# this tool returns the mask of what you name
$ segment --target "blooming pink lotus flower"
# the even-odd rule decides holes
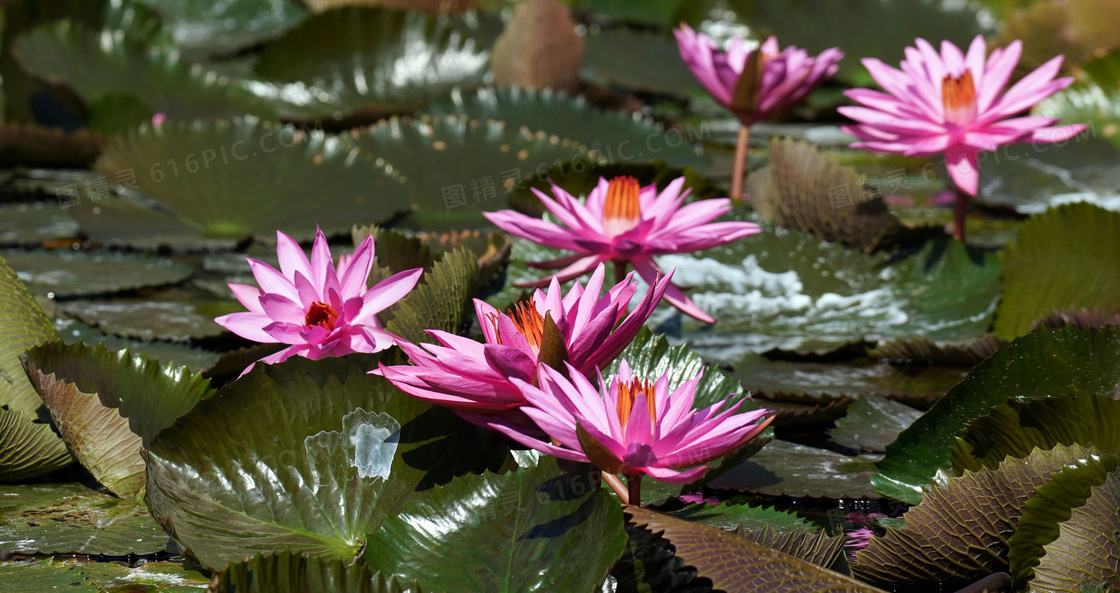
[[[748,50],[743,39],[735,37],[726,51],[720,50],[709,36],[695,32],[683,22],[679,29],[674,30],[680,55],[697,79],[717,101],[732,111],[744,126],[769,118],[787,109],[801,100],[818,85],[836,72],[843,54],[838,48],[830,48],[814,58],[804,50],[791,45],[781,50],[776,37],[770,37],[757,50]],[[745,67],[755,52],[761,52],[762,77],[752,101],[745,104],[738,104],[735,91]]]
[[[573,365],[578,373],[592,374],[612,361],[633,339],[653,311],[669,284],[669,277],[658,278],[646,295],[627,316],[627,307],[637,289],[631,275],[600,296],[606,270],[600,264],[585,288],[577,282],[563,297],[558,281],[553,280],[546,293],[538,290],[532,298],[503,313],[481,300],[475,300],[476,313],[483,332],[485,344],[437,330],[428,331],[440,344],[415,345],[402,341],[398,344],[410,357],[413,366],[380,366],[378,371],[401,390],[424,400],[463,412],[497,415],[525,405],[525,399],[513,379],[534,382],[545,336],[546,316],[554,323],[562,339],[564,351],[560,357]],[[469,416],[472,422],[485,422],[481,417]]]
[[[924,39],[916,39],[917,48],[906,47],[906,58],[897,70],[873,58],[863,59],[864,66],[887,93],[866,89],[851,89],[844,94],[862,105],[839,108],[841,113],[860,123],[844,127],[845,131],[860,140],[851,146],[881,152],[923,157],[944,153],[949,174],[961,192],[974,197],[978,190],[978,151],[994,151],[1001,145],[1022,142],[1048,143],[1067,140],[1087,129],[1083,124],[1049,127],[1058,120],[1034,116],[1015,117],[1073,82],[1072,78],[1054,79],[1062,63],[1062,56],[1054,58],[1003,92],[1021,55],[1022,45],[1018,40],[986,57],[986,46],[982,36],[976,36],[965,55],[952,43],[943,40],[940,54]],[[958,195],[958,236],[963,232],[964,196]]]
[[[513,379],[530,405],[521,410],[547,434],[546,440],[496,420],[488,426],[533,449],[564,459],[589,462],[605,472],[625,475],[631,483],[630,503],[637,504],[634,485],[644,475],[672,483],[687,483],[700,478],[707,469],[703,464],[734,451],[762,432],[770,422],[768,409],[736,413],[745,399],[728,406],[725,401],[700,410],[692,407],[702,373],[680,385],[670,393],[667,372],[653,382],[632,376],[628,364],[623,359],[619,374],[606,381],[599,378],[603,389],[597,389],[569,364],[567,377],[561,371],[542,365],[538,373],[539,387],[520,379]]]
[[[377,352],[393,345],[397,338],[383,329],[376,315],[402,298],[415,286],[424,270],[414,269],[396,274],[367,289],[367,279],[372,268],[375,251],[373,238],[367,236],[351,257],[342,257],[336,269],[325,237],[321,230],[316,234],[310,262],[296,241],[282,232],[277,231],[277,249],[280,271],[258,260],[247,258],[254,276],[260,288],[238,284],[229,285],[235,296],[249,311],[222,316],[215,319],[217,323],[237,335],[256,342],[290,344],[291,346],[260,360],[268,364],[280,362],[294,355],[315,359],[359,352]]]
[[[722,245],[759,232],[758,225],[746,222],[710,222],[733,209],[727,198],[701,200],[682,206],[690,191],[682,191],[684,178],[677,178],[659,193],[654,185],[643,187],[633,177],[618,177],[609,182],[602,178],[583,203],[554,184],[552,191],[556,200],[534,189],[544,206],[562,224],[556,224],[508,210],[483,214],[505,232],[551,247],[576,251],[577,255],[528,265],[545,269],[563,268],[559,272],[526,286],[540,286],[555,280],[565,282],[589,271],[604,262],[613,261],[618,267],[630,264],[647,283],[653,284],[661,271],[652,256],[674,253],[689,253]],[[708,323],[715,322],[677,287],[670,284],[664,298],[683,312]]]

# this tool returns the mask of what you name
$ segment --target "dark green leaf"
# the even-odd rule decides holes
[[[913,504],[921,501],[923,488],[938,470],[950,468],[949,454],[958,434],[970,421],[985,414],[1011,397],[1059,395],[1077,389],[1092,392],[1112,393],[1120,379],[1120,326],[1095,330],[1057,329],[1041,328],[1012,342],[975,367],[963,381],[951,390],[934,407],[900,435],[887,449],[887,456],[877,464],[878,474],[871,480],[879,493]]]
[[[424,330],[435,329],[457,334],[469,327],[474,317],[471,297],[473,296],[479,273],[477,259],[469,250],[461,248],[446,255],[432,266],[432,271],[422,276],[422,282],[405,297],[392,312],[392,318],[385,326],[388,331],[414,343],[427,342],[434,340]]]
[[[622,513],[617,499],[599,486],[595,474],[561,474],[554,459],[545,458],[534,468],[524,468],[501,475],[489,474],[459,478],[433,492],[429,498],[408,505],[399,515],[386,521],[379,532],[370,537],[365,553],[365,561],[385,574],[394,574],[420,582],[426,589],[462,591],[588,591],[600,585],[625,547]]]
[[[227,331],[214,322],[215,317],[244,310],[243,306],[232,300],[227,301],[192,299],[183,301],[166,294],[159,294],[159,301],[124,299],[102,301],[80,301],[65,303],[59,307],[64,315],[116,336],[145,340],[161,340],[181,342],[218,337]]]
[[[639,33],[627,28],[591,30],[585,38],[585,50],[583,66],[593,81],[610,86],[617,85],[636,91],[662,94],[680,97],[704,92],[680,57],[676,42],[670,34]]]
[[[680,509],[668,512],[669,515],[692,522],[721,528],[728,531],[759,532],[768,526],[779,533],[801,530],[814,531],[814,526],[792,512],[779,511],[770,507],[726,502],[715,506],[706,503],[690,504]]]
[[[302,593],[306,592],[359,593],[420,593],[419,586],[401,586],[395,577],[387,581],[363,564],[351,564],[338,559],[325,559],[289,551],[282,551],[247,558],[243,561],[230,564],[215,575],[207,593]]]
[[[857,451],[880,453],[884,452],[886,447],[896,439],[899,433],[908,428],[922,413],[906,405],[877,396],[866,396],[860,398],[847,408],[845,416],[836,422],[836,427],[829,431],[829,435],[833,441]]]
[[[6,205],[0,206],[0,245],[39,244],[46,241],[77,237],[78,233],[77,223],[68,214],[55,203],[35,202],[36,203]]]
[[[138,0],[149,6],[161,16],[176,45],[188,53],[207,55],[233,53],[274,37],[300,22],[307,14],[307,10],[298,2],[270,0],[237,0],[226,2],[214,2],[206,0]]]
[[[748,459],[709,483],[709,487],[741,490],[772,496],[810,497],[840,499],[857,498],[879,498],[868,481],[874,471],[874,462],[878,457],[866,456],[849,457],[834,452],[780,440],[773,440]]]
[[[60,298],[113,294],[143,288],[163,286],[181,282],[193,275],[190,267],[167,259],[139,255],[104,252],[92,252],[38,251],[7,251],[2,254],[33,293]]]

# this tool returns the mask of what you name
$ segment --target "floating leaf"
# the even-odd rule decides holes
[[[848,407],[845,416],[836,422],[836,427],[829,431],[829,435],[834,442],[858,451],[878,453],[885,452],[886,447],[896,439],[899,433],[909,427],[922,413],[906,405],[880,397],[869,396],[861,398]]]
[[[768,527],[779,533],[794,531],[814,531],[815,527],[799,516],[791,512],[779,511],[775,508],[728,502],[712,505],[706,503],[692,504],[667,513],[674,517],[696,523],[720,528],[726,531],[759,532]]]
[[[556,134],[575,140],[602,154],[607,161],[623,166],[633,166],[642,161],[658,159],[672,166],[697,166],[702,162],[693,144],[705,140],[711,131],[703,126],[687,126],[683,129],[665,127],[649,118],[623,112],[604,111],[590,105],[584,96],[573,97],[563,92],[550,89],[494,88],[481,88],[473,94],[454,92],[448,98],[433,102],[424,112],[435,115],[462,115],[483,120],[501,120],[509,127]],[[549,177],[568,190],[567,175],[599,171],[597,175],[609,175],[611,167],[583,160],[568,162],[569,167]],[[650,183],[646,175],[638,180]],[[575,195],[586,195],[576,189]]]
[[[231,563],[215,575],[207,593],[292,593],[313,592],[358,593],[402,593],[406,591],[419,593],[419,586],[402,586],[395,576],[387,581],[363,564],[350,564],[338,559],[325,559],[289,551],[283,551],[248,557],[243,561]]]
[[[490,24],[485,16],[472,13],[463,17],[435,17],[420,13],[365,6],[345,6],[312,16],[265,47],[254,66],[254,72],[263,82],[247,86],[260,94],[271,97],[281,115],[303,121],[334,119],[340,125],[368,123],[390,115],[409,113],[458,85],[471,86],[480,82],[486,71]]]
[[[842,559],[846,538],[843,534],[832,536],[822,530],[816,531],[801,529],[782,532],[766,524],[762,529],[754,531],[737,530],[738,534],[759,544],[811,563],[824,568],[831,568]]]
[[[289,549],[350,561],[355,557],[368,533],[376,532],[385,519],[399,512],[406,503],[428,496],[430,487],[469,471],[497,470],[505,462],[509,451],[496,438],[468,424],[444,409],[436,409],[395,389],[383,379],[366,373],[376,366],[376,357],[353,356],[312,361],[298,356],[276,365],[257,365],[250,373],[220,390],[155,437],[148,454],[147,501],[153,515],[170,530],[180,549],[208,567],[218,567],[249,554]]]
[[[710,488],[742,490],[770,496],[810,497],[840,499],[857,498],[880,498],[871,487],[869,479],[874,472],[874,462],[878,457],[862,456],[850,457],[833,452],[781,440],[773,440],[748,459],[707,484]]]
[[[135,355],[143,354],[151,360],[158,360],[166,364],[186,367],[197,373],[213,365],[222,355],[217,352],[185,344],[127,339],[109,335],[76,321],[70,320],[56,320],[56,326],[61,334],[64,343],[69,344],[81,342],[90,347],[101,345],[111,352],[127,349]],[[238,373],[248,364],[238,369]]]
[[[4,251],[3,255],[33,293],[59,298],[106,295],[144,288],[164,286],[181,282],[192,275],[190,267],[166,259],[139,255],[103,252],[30,251]]]
[[[464,332],[474,320],[472,298],[477,283],[479,272],[477,260],[471,252],[465,249],[459,249],[446,255],[434,265],[432,271],[421,278],[423,282],[402,299],[392,311],[392,319],[386,323],[386,330],[413,343],[428,342],[435,340],[425,331],[432,329],[458,334]]]
[[[308,13],[299,2],[279,2],[275,0],[237,0],[230,2],[212,2],[204,0],[138,0],[151,8],[161,16],[166,28],[170,30],[174,44],[187,53],[204,55],[231,54],[275,37],[299,23]]]
[[[701,576],[711,580],[714,588],[731,593],[795,590],[817,592],[831,591],[874,592],[879,590],[844,575],[827,570],[804,560],[787,555],[744,538],[708,526],[698,525],[639,507],[627,506],[626,511],[634,524],[655,533],[660,532],[672,543],[678,556],[687,564],[696,568]]]
[[[61,309],[65,315],[108,333],[123,337],[147,340],[166,340],[182,342],[220,336],[226,331],[213,321],[215,317],[244,310],[243,306],[234,301],[194,300],[183,302],[162,300],[158,301],[128,300],[121,299],[108,301],[78,301],[64,304]]]
[[[590,30],[584,39],[585,52],[582,66],[593,81],[609,86],[618,85],[635,91],[670,95],[678,97],[704,93],[703,89],[681,59],[676,42],[670,34],[639,33],[627,28],[605,28],[598,30]]]
[[[572,91],[578,89],[580,64],[583,52],[583,40],[577,32],[567,6],[556,0],[530,0],[516,4],[503,32],[494,43],[491,65],[495,84],[503,87],[550,88]]]
[[[1043,553],[1030,584],[1032,591],[1042,590],[1067,593],[1079,593],[1084,582],[1107,583],[1114,589],[1120,584],[1120,577],[1117,573],[1117,560],[1120,556],[1120,542],[1116,539],[1120,531],[1120,514],[1115,512],[1120,505],[1120,473],[1114,471],[1109,473],[1103,484],[1093,487],[1085,504],[1072,510],[1070,519],[1060,524],[1058,537],[1043,547]]]
[[[34,477],[69,465],[73,460],[63,442],[44,419],[46,411],[35,390],[24,374],[18,356],[28,349],[59,338],[58,332],[37,304],[29,291],[6,261],[0,256],[0,480],[13,481]]]
[[[1054,328],[1060,328],[1068,325],[1080,329],[1097,329],[1107,325],[1120,325],[1120,312],[1109,316],[1095,309],[1083,309],[1077,310],[1064,310],[1056,311],[1040,319],[1032,329],[1043,325]]]
[[[970,421],[985,414],[1011,397],[1056,395],[1078,389],[1090,392],[1112,393],[1120,379],[1120,327],[1109,326],[1098,330],[1054,329],[1042,328],[1012,342],[975,367],[963,381],[948,392],[934,407],[900,435],[887,449],[887,456],[877,464],[878,474],[871,479],[879,493],[913,504],[921,502],[923,488],[938,470],[950,468],[949,454],[958,434]]]
[[[1110,212],[1093,205],[1081,203],[1061,206],[1033,217],[1019,226],[1017,240],[1001,254],[1003,272],[1001,301],[996,311],[994,332],[1007,340],[1027,333],[1038,319],[1056,310],[1086,308],[1096,309],[1106,316],[1120,313],[1120,276],[1099,272],[1120,266],[1120,239],[1113,230],[1120,225],[1120,213]]]
[[[390,172],[358,153],[349,142],[308,127],[282,126],[250,118],[212,124],[168,122],[155,129],[145,126],[109,146],[95,167],[109,177],[120,171],[134,171],[136,187],[144,194],[159,201],[160,208],[136,216],[131,222],[152,221],[129,228],[117,226],[117,234],[104,237],[87,228],[92,238],[103,243],[107,240],[157,239],[171,228],[178,228],[180,234],[193,233],[198,240],[213,238],[243,239],[251,236],[273,243],[278,229],[301,241],[313,238],[316,223],[328,234],[347,233],[356,221],[381,223],[393,218],[407,201],[405,186]],[[106,207],[106,201],[82,206],[79,211]]]
[[[1018,528],[1024,507],[1035,494],[1035,488],[1045,484],[1068,464],[1074,463],[1092,453],[1081,446],[1034,450],[1027,458],[1007,458],[994,470],[969,471],[931,488],[918,506],[913,507],[904,515],[905,527],[899,530],[888,529],[886,535],[872,538],[866,550],[858,552],[854,569],[856,576],[872,582],[887,583],[939,582],[966,583],[995,572],[1008,571],[1009,540]]]
[[[153,554],[164,551],[168,543],[168,536],[149,514],[142,503],[114,498],[77,484],[54,485],[0,486],[0,551],[7,553],[38,554],[71,554],[124,556],[130,554]]]
[[[1026,502],[1018,529],[1009,540],[1010,573],[1017,588],[1022,589],[1032,577],[1046,546],[1058,538],[1060,534],[1060,524],[1070,519],[1073,510],[1084,505],[1092,492],[1092,488],[1104,484],[1109,474],[1115,471],[1120,463],[1120,457],[1115,454],[1101,454],[1095,451],[1089,451],[1070,461],[1045,484],[1038,486],[1034,497]]]
[[[911,233],[887,208],[876,188],[869,188],[867,182],[853,169],[839,165],[807,142],[772,138],[769,145],[770,166],[752,174],[748,187],[752,201],[761,217],[786,228],[792,228],[869,253],[895,247]]]
[[[616,498],[598,486],[596,474],[561,474],[554,459],[546,457],[536,467],[519,469],[502,475],[465,476],[435,490],[428,498],[409,504],[400,514],[387,520],[378,533],[371,536],[365,550],[365,561],[385,574],[395,574],[435,590],[476,591],[588,591],[601,583],[625,546],[622,514]]]
[[[0,245],[37,245],[47,241],[72,238],[78,235],[77,223],[57,204],[45,202],[0,205]]]
[[[977,338],[964,342],[934,342],[923,336],[913,338],[893,340],[879,344],[867,353],[870,358],[887,360],[893,363],[912,364],[933,364],[966,367],[972,367],[991,355],[1007,342],[991,334],[985,334]]]

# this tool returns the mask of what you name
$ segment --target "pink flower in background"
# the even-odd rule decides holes
[[[848,532],[844,545],[845,548],[848,552],[850,557],[854,560],[858,551],[866,548],[869,544],[871,538],[874,534],[872,530],[866,527],[861,527]]]
[[[612,362],[633,339],[655,308],[669,284],[669,277],[658,278],[645,296],[627,316],[627,308],[637,289],[631,274],[601,296],[605,270],[600,264],[585,287],[577,283],[564,295],[555,279],[546,292],[537,290],[532,298],[503,313],[480,300],[475,300],[476,314],[484,336],[484,343],[436,330],[428,331],[440,344],[416,345],[401,341],[400,346],[409,355],[412,365],[380,366],[378,371],[401,390],[424,400],[460,411],[484,414],[502,414],[525,404],[524,396],[511,379],[535,382],[547,317],[555,324],[563,343],[562,358],[571,363],[578,373],[593,375],[599,368]],[[470,420],[477,423],[485,421],[471,415]]]
[[[165,113],[160,112],[155,114],[151,119],[151,123],[152,127],[158,127],[166,121],[167,117]]]
[[[852,89],[844,93],[863,106],[839,107],[840,112],[860,123],[844,127],[845,131],[860,140],[851,146],[882,152],[924,157],[944,153],[948,170],[956,186],[968,195],[976,195],[978,188],[978,151],[995,151],[999,146],[1019,142],[1049,143],[1067,140],[1085,130],[1084,123],[1050,128],[1056,119],[1033,116],[1015,117],[1073,82],[1072,78],[1054,79],[1062,63],[1062,56],[1052,59],[1003,92],[1023,51],[1021,42],[1015,41],[1004,49],[996,49],[987,57],[983,36],[976,36],[965,55],[953,43],[942,41],[940,54],[924,39],[916,39],[916,48],[906,47],[906,58],[897,70],[871,57],[862,61],[872,76],[886,92],[864,89]]]
[[[235,296],[249,311],[222,316],[215,319],[218,324],[241,337],[257,342],[290,344],[288,348],[262,359],[267,365],[280,362],[294,355],[315,359],[358,352],[376,352],[394,345],[396,337],[383,330],[376,315],[402,298],[416,285],[423,269],[414,269],[396,274],[367,289],[367,280],[373,264],[375,249],[372,237],[367,237],[350,258],[342,256],[336,269],[325,237],[321,230],[316,233],[310,262],[300,246],[288,235],[277,231],[277,249],[280,271],[258,260],[247,258],[259,287],[236,284],[229,285]]]
[[[538,373],[539,387],[520,379],[513,379],[529,404],[521,409],[548,436],[542,439],[496,420],[487,426],[531,448],[559,458],[593,463],[597,469],[635,479],[645,475],[667,482],[686,483],[699,479],[707,469],[703,464],[738,449],[764,430],[769,423],[768,409],[736,413],[745,399],[730,405],[723,401],[700,410],[692,409],[701,374],[685,382],[670,393],[667,372],[653,382],[632,376],[627,362],[622,360],[619,374],[605,381],[601,379],[602,389],[598,389],[571,365],[566,373],[542,365]]]
[[[643,188],[633,177],[619,177],[609,181],[602,178],[583,203],[557,186],[553,186],[554,200],[537,190],[533,190],[547,209],[561,224],[556,224],[508,210],[483,214],[504,232],[550,247],[575,251],[576,255],[549,261],[530,263],[532,267],[562,270],[528,286],[542,286],[554,280],[564,282],[581,275],[606,262],[615,262],[616,266],[630,264],[647,283],[654,284],[662,272],[652,256],[674,253],[689,253],[722,245],[759,232],[758,225],[747,222],[710,222],[733,209],[727,198],[700,200],[684,205],[690,190],[682,190],[684,178],[677,178],[659,194],[654,184]],[[665,292],[665,299],[688,315],[709,323],[715,322],[676,286],[669,284]]]
[[[719,50],[713,40],[703,34],[694,32],[688,25],[682,24],[680,28],[674,31],[681,57],[697,79],[718,102],[732,110],[744,126],[769,118],[796,104],[824,80],[836,72],[843,53],[836,48],[830,48],[814,58],[804,50],[790,45],[781,50],[775,37],[770,37],[757,50],[748,50],[743,39],[735,37],[726,51]],[[741,105],[736,102],[734,92],[745,66],[755,51],[762,52],[762,76],[754,104]]]

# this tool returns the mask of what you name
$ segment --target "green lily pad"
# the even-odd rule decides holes
[[[60,307],[64,315],[116,336],[145,340],[165,340],[181,342],[219,336],[227,331],[213,321],[215,317],[244,310],[243,306],[234,301],[196,300],[182,302],[161,300],[155,301],[128,299],[119,299],[107,301],[76,301],[66,303]]]
[[[165,342],[127,339],[109,335],[79,322],[71,320],[56,320],[55,324],[62,337],[64,343],[69,344],[81,342],[90,348],[100,344],[112,353],[126,349],[136,355],[143,354],[150,360],[157,360],[167,364],[186,367],[197,373],[212,366],[221,357],[220,353],[185,344]]]
[[[394,574],[435,590],[476,591],[588,591],[602,583],[614,562],[624,552],[626,540],[621,509],[616,498],[598,486],[595,474],[562,474],[553,458],[546,458],[533,468],[523,468],[501,475],[464,476],[434,491],[428,498],[407,505],[400,514],[387,520],[378,532],[370,537],[365,552],[365,561],[385,574]]]
[[[307,16],[307,11],[300,3],[275,0],[236,0],[232,2],[211,2],[203,0],[138,0],[159,14],[170,33],[175,44],[188,54],[209,55],[221,55],[230,54],[271,39],[294,27]]]
[[[46,404],[63,438],[74,455],[101,484],[122,498],[133,497],[143,490],[145,464],[139,452],[159,432],[213,393],[209,381],[180,367],[162,366],[141,356],[133,358],[126,349],[112,354],[100,346],[90,349],[80,344],[69,346],[53,342],[29,350],[23,357],[27,373]]]
[[[77,484],[48,485],[0,486],[0,550],[9,553],[37,554],[73,554],[122,556],[130,554],[154,554],[164,550],[169,542],[168,535],[151,517],[142,503],[118,499]]]
[[[920,504],[912,508],[904,515],[905,527],[899,530],[888,528],[886,535],[872,538],[866,550],[858,552],[854,572],[861,579],[879,583],[901,583],[930,582],[967,583],[995,572],[1008,571],[1008,552],[1027,510],[1036,500],[1036,488],[1047,484],[1068,465],[1080,463],[1095,453],[1077,445],[1046,450],[1036,449],[1026,458],[1007,458],[995,470],[968,471],[932,488]]]
[[[688,565],[696,568],[700,576],[711,580],[713,588],[730,593],[751,593],[769,591],[795,590],[815,593],[829,591],[849,591],[855,593],[872,593],[880,590],[842,574],[830,571],[805,560],[791,556],[749,540],[712,527],[695,524],[642,508],[629,506],[625,509],[632,523],[654,533],[660,532],[674,546],[676,555]]]
[[[1117,535],[1120,531],[1120,515],[1114,511],[1120,504],[1120,473],[1114,471],[1109,473],[1103,484],[1092,487],[1090,495],[1083,506],[1072,509],[1070,519],[1060,524],[1058,537],[1043,547],[1043,553],[1030,584],[1033,588],[1065,593],[1077,593],[1082,590],[1082,583],[1089,581],[1096,583],[1110,583],[1114,588],[1120,579],[1117,573],[1115,558],[1120,557],[1120,544],[1117,540]]]
[[[1009,555],[1010,573],[1018,589],[1024,587],[1031,579],[1047,544],[1054,542],[1060,536],[1060,524],[1070,519],[1073,510],[1084,505],[1095,487],[1104,484],[1109,474],[1115,471],[1120,463],[1120,456],[1091,451],[1069,462],[1045,484],[1037,487],[1034,497],[1025,503],[1018,529],[1009,540],[1010,548]]]
[[[84,167],[94,162],[107,142],[107,138],[101,134],[92,130],[82,129],[71,132],[66,132],[58,128],[46,128],[34,125],[4,124],[0,126],[0,166],[11,166]]]
[[[472,298],[479,274],[478,260],[471,251],[461,248],[446,255],[434,265],[432,271],[422,277],[422,282],[400,301],[391,312],[393,318],[385,324],[386,330],[413,343],[435,341],[425,330],[435,329],[459,334],[468,329],[475,318]]]
[[[159,202],[159,208],[144,213],[130,208],[130,226],[115,224],[109,236],[99,236],[96,228],[84,228],[94,241],[157,241],[170,231],[178,235],[192,234],[205,247],[207,238],[241,239],[253,236],[267,243],[275,242],[275,232],[280,229],[300,241],[313,239],[316,222],[327,234],[347,233],[355,222],[384,223],[402,210],[401,202],[406,201],[405,186],[391,172],[359,153],[347,141],[307,127],[283,126],[248,118],[213,124],[168,122],[155,129],[147,127],[133,132],[109,146],[95,167],[109,177],[120,171],[134,171],[135,188]],[[111,199],[94,204],[84,204],[75,211],[107,207]]]
[[[733,531],[750,533],[759,532],[768,527],[778,533],[794,531],[815,531],[815,526],[796,514],[790,512],[780,511],[770,507],[725,502],[714,506],[706,503],[690,504],[680,509],[668,512],[671,516],[692,522],[721,528],[726,531]]]
[[[328,591],[338,593],[419,593],[420,589],[416,586],[402,586],[395,576],[387,581],[363,564],[350,564],[337,559],[325,559],[289,551],[283,551],[262,555],[257,555],[239,562],[231,563],[216,574],[209,593],[294,593]]]
[[[1060,395],[1078,389],[1089,392],[1112,393],[1120,379],[1120,327],[1107,326],[1099,330],[1056,329],[1040,328],[1012,342],[975,367],[961,383],[954,387],[928,412],[916,421],[888,448],[886,457],[877,465],[878,473],[872,480],[877,492],[912,504],[921,502],[923,489],[938,470],[950,468],[950,451],[959,433],[970,421],[985,414],[1011,397]]]
[[[586,78],[603,85],[617,85],[635,91],[680,97],[704,93],[703,89],[681,59],[675,38],[667,34],[640,33],[626,28],[592,29],[585,36],[583,66]]]
[[[909,406],[876,396],[861,397],[861,398],[848,407],[845,416],[836,422],[836,427],[829,431],[832,441],[858,451],[873,453],[883,453],[888,445],[894,441],[901,432],[908,428],[922,413]]]
[[[1026,334],[1040,318],[1059,310],[1095,309],[1107,317],[1120,312],[1120,276],[1099,272],[1120,266],[1120,239],[1114,231],[1120,224],[1120,213],[1110,212],[1089,204],[1071,204],[1054,209],[1033,217],[1019,226],[1017,240],[1001,254],[1003,271],[1002,297],[996,312],[994,333],[1008,339]]]
[[[446,410],[433,408],[392,388],[384,379],[365,373],[376,366],[377,357],[359,356],[312,361],[298,356],[276,365],[256,365],[252,371],[205,400],[154,439],[148,453],[147,501],[154,517],[170,529],[181,550],[208,567],[218,567],[249,554],[288,549],[349,561],[356,556],[366,536],[410,502],[429,495],[431,487],[466,472],[500,468],[509,456],[507,448],[491,435],[465,423]]]
[[[108,94],[132,94],[149,106],[153,112],[163,113],[172,119],[227,118],[249,114],[272,115],[269,106],[261,99],[230,81],[182,59],[176,50],[159,46],[145,48],[120,30],[91,30],[74,21],[66,20],[39,28],[18,38],[12,48],[17,60],[28,72],[54,85],[63,85],[71,89],[88,105]]]
[[[163,258],[126,254],[103,252],[29,251],[4,251],[3,256],[15,270],[33,293],[58,298],[66,298],[82,296],[108,295],[137,289],[164,286],[179,283],[191,276],[192,270],[187,266]]]
[[[472,13],[459,17],[436,17],[413,11],[403,11],[367,6],[346,6],[313,15],[275,41],[266,45],[253,69],[261,83],[248,83],[249,88],[276,101],[278,112],[285,117],[305,121],[328,119],[345,121],[349,124],[375,121],[386,116],[411,112],[458,85],[473,86],[481,81],[486,72],[494,25],[487,16]]]
[[[677,25],[674,17],[684,0],[577,0],[574,4],[576,8],[591,12],[598,16],[603,16],[623,21],[644,25],[665,28]]]
[[[53,240],[72,238],[78,236],[78,225],[69,215],[56,204],[41,202],[26,204],[0,205],[0,245],[34,245]]]
[[[354,141],[364,153],[390,165],[406,179],[413,198],[414,209],[405,222],[409,226],[428,231],[491,226],[480,213],[507,207],[506,198],[515,184],[536,175],[544,175],[554,164],[598,161],[598,153],[574,141],[542,132],[514,128],[503,123],[455,116],[437,117],[424,116],[414,119],[391,119],[353,135]]]
[[[913,364],[944,365],[971,368],[994,353],[1007,342],[992,334],[985,334],[974,339],[962,342],[936,342],[921,336],[913,338],[894,340],[878,344],[867,352],[870,358],[883,360],[896,364]]]
[[[65,445],[46,420],[46,409],[22,369],[19,357],[25,350],[60,338],[54,326],[35,301],[30,292],[6,261],[0,256],[0,378],[0,445],[0,473],[5,481],[18,481],[47,473],[68,466],[73,460]]]
[[[200,573],[183,569],[181,564],[169,562],[146,562],[133,568],[114,562],[101,562],[72,559],[49,559],[0,562],[0,586],[8,593],[40,593],[47,590],[63,590],[80,593],[100,593],[112,591],[144,591],[174,593],[204,593],[210,580]]]
[[[750,458],[708,484],[710,488],[743,490],[762,495],[841,499],[858,498],[880,498],[871,487],[869,478],[874,472],[874,463],[879,457],[864,455],[851,457],[830,451],[780,440],[773,440]]]
[[[578,141],[592,149],[601,151],[609,161],[619,160],[627,162],[659,159],[672,167],[699,166],[701,159],[693,143],[703,140],[701,127],[694,130],[667,129],[651,119],[632,114],[604,111],[589,105],[584,97],[572,97],[563,92],[548,89],[494,88],[483,88],[472,94],[457,92],[428,106],[424,112],[435,115],[460,115],[478,119],[503,121],[507,126],[555,134]]]

